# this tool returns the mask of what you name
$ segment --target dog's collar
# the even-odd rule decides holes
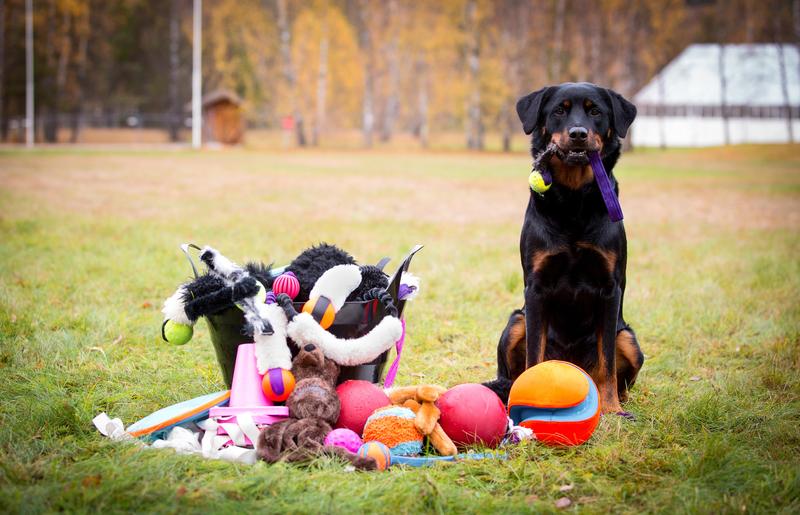
[[[600,151],[588,151],[587,155],[609,216],[612,222],[617,222],[623,220],[623,214],[616,194],[602,162]],[[563,160],[564,152],[552,141],[547,147],[534,158],[533,167],[531,175],[540,174],[544,188],[534,188],[534,182],[529,179],[532,189],[542,196],[552,183],[552,175],[548,167],[549,161],[554,155]]]

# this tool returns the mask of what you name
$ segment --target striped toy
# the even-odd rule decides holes
[[[376,462],[378,469],[382,471],[390,467],[392,462],[391,454],[387,446],[380,442],[375,441],[371,441],[363,444],[359,449],[357,454],[362,457],[372,457]]]
[[[589,375],[576,365],[564,361],[550,360],[539,364],[527,370],[517,378],[510,391],[508,404],[509,416],[514,424],[529,428],[533,431],[537,439],[549,445],[578,445],[588,440],[598,425],[600,414],[600,405],[597,387]]]
[[[276,278],[272,286],[272,290],[276,296],[282,293],[286,293],[293,301],[296,298],[300,290],[300,285],[299,281],[293,272],[285,272]]]
[[[389,406],[378,409],[368,418],[364,427],[363,441],[377,441],[386,445],[393,455],[406,456],[420,454],[422,449],[423,434],[415,427],[416,414],[410,409],[402,406]]]

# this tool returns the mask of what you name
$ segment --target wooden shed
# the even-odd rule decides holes
[[[202,99],[203,127],[203,143],[231,145],[239,144],[243,141],[244,133],[244,122],[241,107],[242,100],[236,94],[226,90],[217,90],[204,95]]]

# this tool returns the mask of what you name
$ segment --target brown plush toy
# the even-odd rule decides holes
[[[457,449],[450,437],[445,433],[438,421],[440,417],[440,410],[436,407],[435,402],[446,389],[442,387],[433,385],[402,387],[391,390],[388,395],[393,404],[406,406],[416,413],[415,425],[420,432],[427,437],[429,441],[440,454],[446,456],[457,454]]]
[[[339,417],[340,403],[335,387],[339,371],[338,365],[325,357],[320,349],[312,344],[307,344],[300,351],[293,361],[292,371],[296,380],[295,388],[286,401],[290,417],[285,420],[266,427],[260,434],[257,447],[259,458],[269,463],[273,463],[282,460],[293,462],[309,460],[321,454],[340,456],[359,469],[373,470],[377,468],[375,460],[369,457],[361,457],[342,448],[324,445],[324,440]]]

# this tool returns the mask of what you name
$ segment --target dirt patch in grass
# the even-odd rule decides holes
[[[108,155],[99,153],[79,155],[26,155],[4,156],[0,176],[0,190],[15,200],[12,213],[3,208],[4,216],[20,216],[39,211],[135,219],[166,217],[224,210],[262,217],[281,215],[292,218],[363,220],[382,219],[436,223],[521,223],[528,196],[525,178],[525,158],[520,156],[520,174],[494,175],[499,167],[518,166],[506,156],[476,156],[469,154],[435,155],[436,171],[429,174],[413,163],[407,172],[397,165],[397,154],[347,153],[258,154],[245,151],[197,154],[184,153]],[[684,224],[699,223],[736,229],[800,228],[800,203],[796,194],[780,194],[764,188],[748,192],[737,183],[743,171],[753,176],[746,163],[727,177],[650,181],[645,177],[622,177],[622,204],[629,224]],[[460,177],[457,171],[477,163],[486,172]],[[796,186],[795,174],[791,168],[777,180]],[[668,156],[668,161],[690,161],[683,156]],[[712,150],[698,153],[705,159],[707,154],[720,158]],[[639,164],[647,155],[632,155]],[[747,147],[740,151],[749,156],[752,151]],[[662,157],[653,155],[653,161],[662,161]]]

